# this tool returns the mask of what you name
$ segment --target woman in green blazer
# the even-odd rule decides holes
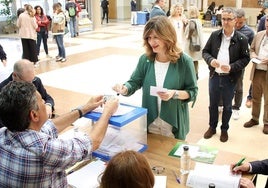
[[[169,137],[173,137],[184,140],[189,130],[189,117],[188,102],[195,101],[198,90],[193,62],[190,56],[183,53],[181,49],[177,45],[177,40],[176,33],[170,21],[165,16],[158,16],[149,20],[145,26],[143,34],[144,47],[146,48],[146,53],[140,57],[138,64],[128,81],[122,85],[117,83],[113,88],[116,92],[125,96],[129,96],[135,93],[136,90],[142,88],[142,107],[147,108],[148,110],[147,119],[148,133],[160,134]],[[155,97],[153,94],[151,85],[152,86],[159,88]]]

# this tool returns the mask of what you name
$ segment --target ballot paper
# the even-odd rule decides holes
[[[167,92],[168,90],[167,89],[162,87],[150,86],[150,95],[153,96],[158,96],[158,94],[156,93],[161,92]]]
[[[104,162],[100,160],[96,160],[91,162],[85,166],[76,171],[73,172],[67,176],[67,180],[70,187],[79,188],[96,188],[99,186],[99,182],[98,180],[105,168],[106,167],[105,162]]]
[[[104,171],[106,167],[106,163],[100,160],[96,160],[91,162],[78,170],[73,172],[67,176],[67,180],[69,185],[71,185],[68,187],[77,188],[98,188],[100,182],[101,176]],[[167,176],[155,176],[155,183],[154,188],[166,188]]]
[[[216,187],[217,188],[237,188],[239,187],[239,183],[241,176],[241,174],[232,174],[230,170],[230,166],[228,165],[217,165],[201,163],[196,163],[195,168],[194,170],[191,170],[188,176],[186,185],[189,187],[200,188],[207,188],[210,183],[214,183]]]
[[[256,58],[252,58],[251,61],[252,62],[258,64],[262,63],[260,62],[262,61]]]
[[[112,116],[120,116],[128,113],[134,110],[136,108],[131,106],[125,105],[120,104],[117,110]],[[97,108],[93,110],[93,112],[102,113],[103,113],[104,108],[102,107],[97,107]]]

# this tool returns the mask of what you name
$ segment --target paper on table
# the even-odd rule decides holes
[[[76,188],[97,188],[99,185],[98,178],[101,173],[105,170],[106,166],[104,162],[100,160],[98,160],[92,162],[78,170],[74,172],[67,176],[67,180],[69,185]],[[155,176],[155,183],[154,188],[166,188],[167,176]]]
[[[179,157],[182,155],[184,146],[188,146],[189,148],[189,153],[192,159],[193,160],[199,162],[210,163],[212,164],[217,156],[218,150],[217,148],[201,145],[192,144],[188,144],[183,142],[177,142],[176,144],[170,152],[169,155],[172,156]]]
[[[150,95],[153,96],[158,96],[157,92],[167,92],[167,89],[162,87],[150,86]]]
[[[113,115],[114,116],[118,116],[126,114],[130,112],[135,109],[134,107],[123,105],[119,105],[118,109],[117,110]],[[95,109],[94,108],[93,112],[102,113],[104,108],[100,107],[99,107]]]
[[[262,61],[256,58],[252,58],[251,61],[252,62],[258,64],[262,63],[260,62]]]
[[[227,188],[225,187],[232,188],[238,188],[239,186],[239,182],[241,177],[241,173],[240,175],[236,174],[236,175],[231,173],[230,170],[230,166],[228,165],[216,165],[201,163],[196,163],[195,168],[194,170],[190,171],[190,172],[188,176],[186,185],[190,187],[198,188],[202,188],[207,187],[210,183],[214,183],[217,188]]]
[[[106,166],[105,167],[105,162],[104,162],[100,160],[96,160],[98,161],[93,161],[88,164],[80,169],[74,172],[67,176],[67,180],[70,185],[77,188],[96,188],[99,186],[98,177],[104,170]]]
[[[166,188],[167,176],[155,176],[155,183],[154,188]]]

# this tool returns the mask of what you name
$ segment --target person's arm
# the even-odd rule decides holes
[[[256,161],[250,162],[250,163],[252,167],[251,173],[255,174],[259,174],[268,175],[268,159],[264,159],[266,160]]]
[[[90,97],[90,98],[86,104],[80,107],[58,117],[52,120],[54,123],[59,133],[60,132],[62,131],[69,126],[80,117],[80,111],[77,109],[80,109],[82,114],[83,115],[91,111],[97,107],[103,104],[103,96],[99,95],[100,96],[94,96]],[[116,111],[118,104],[118,100],[115,101],[116,104],[114,104],[109,100],[105,106],[104,105],[105,108],[103,113],[104,117],[100,118],[100,120],[103,118],[107,118],[107,114],[106,113],[112,114]],[[107,121],[108,121],[110,117],[109,117]]]
[[[256,45],[256,35],[253,39],[253,40],[250,46],[250,58],[258,58],[258,56],[255,51]]]
[[[0,44],[0,58],[4,66],[6,66],[6,61],[7,57],[5,51],[4,51],[2,46]]]
[[[90,138],[91,138],[92,144],[92,149],[93,151],[97,149],[100,145],[106,133],[108,125],[109,120],[113,113],[117,110],[119,103],[118,104],[118,99],[114,98],[107,101],[104,106],[104,110],[101,116],[98,121],[94,124],[93,129],[88,133]]]
[[[36,87],[38,91],[42,97],[43,101],[44,100],[46,104],[50,104],[53,109],[54,109],[54,104],[55,106],[54,100],[47,92],[40,78],[39,77],[35,77],[34,81],[33,82],[33,83]]]

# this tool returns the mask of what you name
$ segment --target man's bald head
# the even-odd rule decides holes
[[[18,61],[14,64],[13,71],[13,80],[20,81],[32,82],[35,76],[34,64],[28,60],[26,59],[22,59]]]

